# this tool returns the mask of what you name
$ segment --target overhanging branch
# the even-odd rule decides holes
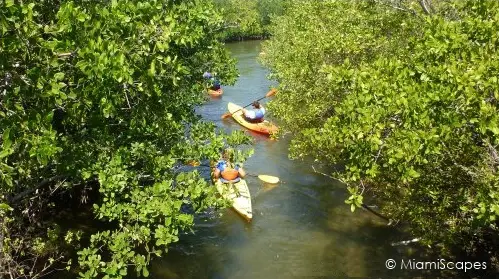
[[[47,186],[51,183],[55,181],[61,180],[68,177],[65,175],[58,175],[44,180],[34,187],[26,190],[14,196],[9,199],[9,203],[13,204],[21,200],[27,196],[33,193],[42,188]]]
[[[377,212],[370,208],[364,203],[362,203],[362,208],[372,213],[378,217],[388,222],[388,225],[390,225],[394,222],[392,220]],[[317,171],[313,165],[312,166],[312,170],[313,168],[314,172],[325,176],[330,178],[341,182],[346,185],[346,183],[340,179],[336,178],[321,172]]]

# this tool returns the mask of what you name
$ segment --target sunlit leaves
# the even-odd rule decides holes
[[[215,0],[214,2],[217,8],[221,10],[225,24],[225,27],[221,34],[222,38],[230,40],[255,37],[261,37],[269,34],[269,26],[272,18],[282,14],[287,1],[281,0],[250,0],[246,1],[228,0]]]
[[[272,76],[280,82],[281,92],[269,106],[274,114],[295,137],[290,146],[291,155],[300,158],[309,154],[326,164],[345,165],[345,170],[334,174],[350,185],[350,196],[347,201],[352,211],[362,203],[362,192],[375,195],[387,214],[411,224],[413,233],[431,241],[448,244],[459,242],[473,246],[470,235],[497,234],[497,203],[499,158],[497,149],[499,128],[497,92],[499,88],[497,81],[499,63],[497,57],[498,23],[489,19],[499,17],[497,1],[462,1],[453,6],[454,16],[449,16],[448,9],[427,19],[370,1],[294,1],[287,14],[275,22],[273,38],[265,43],[263,62],[272,70]],[[418,7],[417,1],[413,1],[413,10]]]
[[[350,205],[350,208],[351,212],[354,212],[356,208],[361,207],[361,206],[363,203],[363,196],[359,193],[358,192],[358,188],[352,187],[348,187],[349,194],[351,195],[345,202],[345,203]]]
[[[151,255],[159,255],[172,242],[177,241],[180,232],[193,226],[192,214],[213,206],[225,205],[215,197],[215,191],[200,173],[179,174],[184,160],[216,160],[226,142],[224,136],[214,132],[214,126],[200,122],[193,109],[204,101],[200,85],[203,71],[216,71],[223,84],[233,83],[237,74],[234,61],[218,40],[217,33],[223,22],[210,2],[196,1],[131,1],[127,0],[101,1],[6,1],[0,2],[0,124],[1,128],[0,173],[2,214],[12,214],[14,227],[2,222],[11,234],[20,236],[9,243],[23,243],[15,250],[22,251],[28,246],[44,247],[54,239],[39,234],[57,222],[69,222],[53,218],[60,213],[71,215],[81,213],[68,210],[70,204],[91,203],[84,213],[111,224],[107,231],[84,231],[84,237],[70,231],[50,232],[77,249],[81,239],[90,239],[90,245],[79,253],[80,276],[84,278],[123,278],[131,265],[139,275],[147,276]],[[26,266],[38,268],[30,259],[21,258]],[[168,233],[155,235],[160,224]],[[19,255],[12,252],[9,258],[16,260]],[[25,223],[26,211],[31,221]],[[90,198],[87,191],[96,192]],[[49,199],[57,195],[56,203]],[[35,254],[33,260],[42,258]]]

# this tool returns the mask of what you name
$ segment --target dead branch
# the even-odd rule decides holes
[[[64,179],[67,177],[64,175],[58,175],[44,180],[34,187],[26,190],[9,199],[9,203],[13,204],[19,201],[29,195],[44,187],[48,186],[51,183],[58,180]]]
[[[419,3],[425,13],[429,15],[430,14],[432,13],[432,9],[431,2],[430,0],[419,0]]]

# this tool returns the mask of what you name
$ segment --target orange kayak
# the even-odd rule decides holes
[[[207,89],[209,95],[213,97],[217,97],[222,96],[223,92],[224,91],[220,88],[220,89],[215,91],[215,90],[208,89],[208,91]]]
[[[243,116],[242,107],[239,106],[233,103],[228,103],[228,109],[234,119],[235,120],[241,125],[245,127],[250,130],[268,135],[276,133],[278,131],[278,127],[266,120],[260,123],[253,123],[246,121],[244,117]]]

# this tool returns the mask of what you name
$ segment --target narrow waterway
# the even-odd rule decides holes
[[[416,256],[408,254],[408,247],[391,247],[392,242],[406,240],[401,234],[373,215],[361,209],[352,214],[344,201],[347,194],[344,186],[328,178],[313,172],[311,162],[291,161],[287,155],[288,140],[271,141],[266,137],[252,134],[255,139],[255,153],[245,164],[246,171],[255,174],[267,174],[280,177],[283,183],[273,187],[264,184],[253,176],[247,179],[252,196],[254,220],[248,224],[232,210],[228,209],[197,217],[195,233],[182,235],[179,242],[171,246],[169,253],[152,264],[152,277],[157,279],[176,278],[256,278],[263,279],[304,277],[351,278],[406,278],[408,274],[399,267],[389,271],[384,264],[389,258],[397,260]],[[234,87],[224,87],[224,96],[219,99],[212,99],[197,111],[207,120],[215,122],[223,130],[243,129],[231,119],[221,121],[220,116],[226,111],[228,102],[245,105],[266,94],[271,84],[266,77],[268,73],[256,60],[261,48],[259,40],[226,45],[238,60],[240,77]]]

